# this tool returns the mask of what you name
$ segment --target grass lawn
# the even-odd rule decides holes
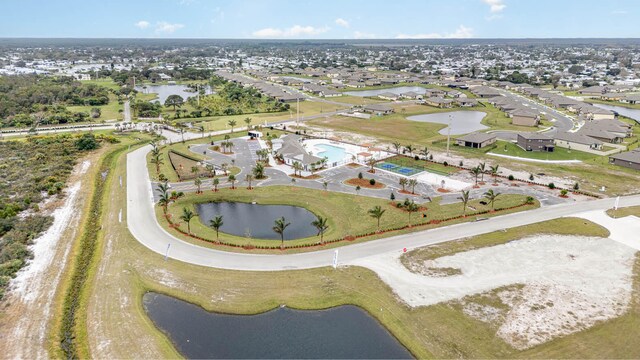
[[[110,78],[99,78],[101,79],[96,79],[84,81],[81,81],[81,83],[86,84],[93,84],[101,86],[108,88],[112,90],[117,90],[121,89],[121,86],[116,83]]]
[[[386,212],[380,222],[381,230],[406,226],[409,221],[409,213],[396,208],[389,200],[298,187],[280,186],[259,187],[249,191],[241,181],[237,190],[223,189],[217,192],[207,191],[200,195],[188,194],[169,207],[169,213],[174,222],[180,222],[182,230],[186,230],[186,225],[178,220],[184,206],[196,211],[193,205],[197,203],[233,201],[242,202],[256,202],[260,204],[274,204],[300,206],[308,209],[316,215],[327,218],[329,227],[324,237],[327,241],[351,235],[374,233],[377,229],[375,220],[366,212],[375,206],[381,206]],[[411,215],[411,224],[423,223],[435,219],[439,219],[462,215],[461,204],[440,205],[436,200],[424,205],[427,209]],[[220,233],[220,240],[243,245],[266,246],[280,245],[279,240],[269,240],[251,239]],[[216,240],[215,231],[195,218],[191,224],[192,233],[210,240]],[[496,200],[495,207],[500,208],[523,204],[526,197],[521,195],[502,195]],[[315,236],[309,238],[285,241],[286,245],[313,244],[319,242],[319,238]],[[160,223],[171,233],[182,238],[186,237],[167,226],[167,220],[163,218],[161,209],[157,207]],[[468,203],[479,211],[490,210],[489,205],[482,205],[478,199]],[[426,229],[421,226],[411,231]],[[196,240],[188,240],[203,244],[203,242]],[[373,236],[365,240],[370,240],[379,236]],[[399,194],[397,200],[403,200]],[[292,196],[283,197],[284,193]],[[474,218],[468,216],[467,221]],[[421,216],[426,213],[426,218]]]
[[[424,170],[432,172],[437,174],[444,175],[450,175],[459,171],[457,168],[449,166],[445,166],[442,164],[421,160],[417,160],[413,157],[403,156],[399,155],[383,160],[386,162],[403,166]]]
[[[102,226],[111,230],[98,243],[100,263],[90,286],[90,300],[83,310],[85,321],[80,324],[86,334],[84,338],[93,358],[123,358],[131,356],[131,349],[136,349],[136,357],[159,358],[179,356],[169,340],[145,315],[141,296],[148,291],[164,293],[199,305],[210,311],[237,314],[257,314],[283,305],[300,309],[320,309],[347,304],[353,304],[362,307],[374,317],[418,358],[567,358],[628,358],[640,353],[640,345],[632,335],[640,325],[640,320],[637,297],[640,279],[636,276],[634,306],[629,315],[574,335],[568,336],[523,352],[516,351],[495,336],[495,330],[488,325],[472,319],[457,309],[445,304],[426,307],[410,308],[400,302],[387,285],[380,280],[375,273],[361,267],[327,268],[274,272],[249,272],[221,270],[192,265],[173,260],[165,261],[163,256],[151,252],[132,238],[124,223],[118,222],[118,213],[122,208],[126,213],[126,195],[114,182],[109,195],[104,198],[106,210]],[[531,225],[528,230],[529,234],[559,230],[558,221]],[[122,155],[112,177],[125,176],[126,158]],[[583,226],[583,220],[574,220],[578,228]],[[636,274],[640,269],[640,261],[636,261]],[[502,231],[485,237],[500,236]]]
[[[97,122],[109,120],[122,120],[123,116],[119,111],[119,110],[123,109],[123,105],[119,104],[115,95],[109,93],[109,102],[107,105],[97,106],[67,106],[67,110],[74,112],[84,112],[90,114],[92,108],[96,107],[100,109],[101,113],[100,117],[96,119],[92,119],[93,122]]]
[[[388,100],[379,99],[365,98],[362,97],[343,94],[342,96],[325,98],[326,100],[343,103],[351,105],[362,105],[378,103],[388,102]]]
[[[617,210],[611,209],[607,210],[607,213],[610,217],[615,218],[619,218],[629,216],[635,216],[640,217],[640,206],[634,206],[630,207],[618,208]]]
[[[598,155],[588,153],[564,148],[556,147],[553,152],[525,151],[514,143],[503,141],[497,141],[497,148],[492,151],[492,153],[500,154],[531,159],[546,160],[590,160],[598,157]]]
[[[537,127],[533,127],[514,125],[511,124],[512,119],[506,116],[505,113],[496,108],[492,105],[488,103],[482,102],[486,107],[477,107],[477,111],[483,111],[488,114],[482,119],[481,124],[489,127],[488,131],[489,130],[506,130],[515,131],[532,132],[540,129]]]

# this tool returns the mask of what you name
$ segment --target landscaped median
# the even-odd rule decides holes
[[[165,215],[162,207],[157,206],[156,211],[160,224],[173,235],[200,245],[234,251],[248,251],[261,252],[277,250],[281,252],[281,241],[236,236],[220,232],[218,240],[215,231],[196,217],[190,221],[190,236],[188,226],[181,218],[185,208],[197,214],[195,205],[200,203],[221,202],[231,202],[254,203],[264,205],[287,205],[305,208],[315,215],[327,219],[328,228],[324,234],[324,245],[319,236],[284,241],[284,249],[291,252],[310,251],[315,250],[317,246],[339,246],[353,242],[365,241],[462,222],[475,220],[477,216],[486,217],[533,209],[539,206],[538,201],[523,195],[507,194],[500,195],[494,203],[495,211],[491,210],[491,206],[481,199],[468,201],[466,215],[463,216],[462,203],[441,205],[438,197],[429,203],[421,204],[412,211],[407,211],[407,207],[398,206],[404,199],[394,202],[387,200],[334,192],[287,186],[270,186],[251,189],[239,188],[235,190],[223,189],[217,192],[207,191],[200,195],[188,194],[169,205]],[[385,211],[380,220],[380,227],[378,231],[377,221],[368,211],[378,206]],[[286,219],[287,222],[295,223],[297,219]]]

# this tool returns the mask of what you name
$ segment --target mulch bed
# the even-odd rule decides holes
[[[380,182],[377,182],[373,185],[370,184],[369,179],[365,179],[365,178],[361,179],[357,178],[352,178],[345,181],[344,182],[345,184],[353,186],[360,186],[361,188],[380,189],[384,188],[386,185]]]

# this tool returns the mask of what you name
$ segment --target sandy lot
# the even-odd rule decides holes
[[[496,246],[478,249],[436,259],[425,263],[426,268],[458,269],[461,274],[449,276],[427,276],[410,272],[400,261],[401,252],[380,255],[360,260],[353,264],[363,266],[373,270],[389,285],[400,299],[411,306],[426,306],[444,302],[461,304],[464,312],[468,315],[496,326],[497,335],[518,349],[528,348],[560,336],[583,330],[599,322],[619,316],[627,309],[631,296],[632,267],[637,249],[629,241],[640,228],[640,218],[609,219],[604,212],[583,214],[585,217],[611,229],[611,239],[572,236],[544,235],[530,237]],[[474,300],[474,295],[493,296],[502,307]]]
[[[52,210],[54,221],[52,225],[46,232],[36,239],[31,247],[34,257],[17,275],[12,281],[10,291],[6,299],[7,306],[3,310],[5,316],[0,323],[0,351],[2,358],[47,358],[47,329],[53,310],[58,284],[61,278],[76,231],[83,203],[87,194],[81,189],[81,177],[87,172],[91,165],[91,161],[84,161],[77,166],[69,181],[69,186],[65,191],[66,195],[63,200],[58,202],[60,206]]]

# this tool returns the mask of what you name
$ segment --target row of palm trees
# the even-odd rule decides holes
[[[484,174],[488,172],[492,175],[491,176],[495,178],[498,174],[499,170],[499,165],[497,164],[494,166],[489,166],[489,170],[488,168],[487,170],[486,163],[482,162],[477,166],[471,169],[471,173],[475,176],[475,183],[477,186],[478,182],[478,176],[481,176],[481,182],[484,182]]]
[[[418,149],[415,145],[409,144],[403,147],[400,142],[393,142],[392,145],[394,147],[396,154],[400,154],[401,150],[404,153],[408,152],[412,157],[417,151],[417,154],[421,156],[426,160],[427,160],[430,153],[429,149],[426,146],[421,149]]]
[[[491,210],[494,210],[494,205],[496,200],[501,193],[499,192],[494,192],[494,189],[490,189],[482,195],[484,196],[482,197],[486,198],[491,206]],[[461,191],[461,196],[457,198],[462,201],[463,207],[463,217],[467,215],[466,214],[467,205],[470,199],[470,192],[469,190],[463,191],[465,190]]]
[[[415,188],[418,184],[418,181],[415,179],[408,179],[402,176],[399,180],[399,184],[402,188],[403,192],[407,186],[412,189],[411,190],[411,194],[415,194]]]

